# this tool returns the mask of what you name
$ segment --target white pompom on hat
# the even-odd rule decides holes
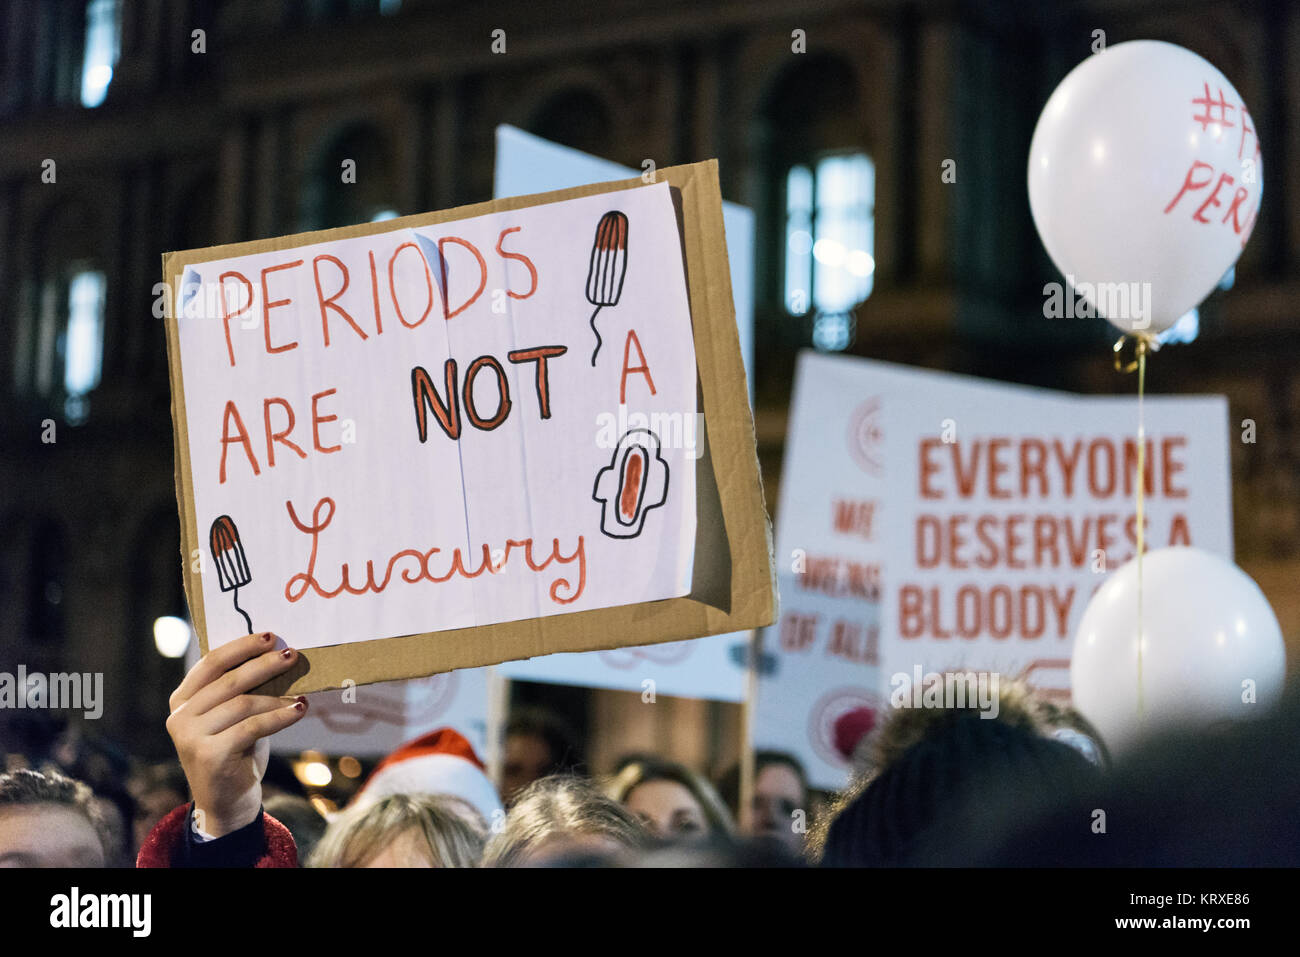
[[[402,745],[379,763],[353,800],[352,806],[368,806],[392,794],[433,794],[457,797],[469,803],[490,824],[495,813],[504,809],[495,788],[485,772],[485,767],[466,738],[451,728],[441,728]]]

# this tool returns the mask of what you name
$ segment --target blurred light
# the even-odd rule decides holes
[[[1102,140],[1097,140],[1093,143],[1091,152],[1093,160],[1099,164],[1105,161],[1107,153],[1105,142]]]
[[[819,313],[814,320],[812,335],[813,346],[824,351],[841,351],[851,345],[855,329],[855,322],[852,312],[844,313]]]
[[[99,385],[102,363],[103,325],[106,278],[103,272],[88,270],[73,275],[68,287],[69,313],[65,344],[64,389],[71,396],[81,396]]]
[[[359,760],[351,756],[344,756],[338,760],[338,768],[341,774],[348,778],[355,778],[360,775],[362,768]]]
[[[92,0],[86,6],[86,23],[81,82],[81,101],[84,107],[93,108],[102,104],[113,77],[113,67],[117,63],[120,51],[120,0]]]
[[[828,238],[823,238],[816,241],[813,247],[813,255],[820,262],[828,266],[836,267],[841,265],[844,261],[846,252],[844,247],[839,241]]]
[[[790,252],[798,256],[805,256],[812,250],[813,246],[811,234],[805,230],[797,230],[792,233],[789,238],[789,248]]]
[[[89,68],[83,78],[82,99],[83,105],[91,108],[101,105],[104,100],[113,76],[113,68],[103,64]]]
[[[164,616],[156,619],[153,625],[153,632],[156,649],[164,658],[178,658],[183,657],[192,639],[192,629],[185,620],[174,616]]]
[[[400,216],[399,212],[390,208],[381,210],[372,217],[371,222],[379,222],[394,219]]]
[[[1235,282],[1235,263],[1226,272],[1218,284],[1217,289],[1225,291],[1232,289]]]
[[[315,795],[310,798],[310,802],[313,806],[322,816],[326,816],[337,810],[338,805],[334,801],[319,795]]]
[[[862,250],[855,250],[848,254],[845,265],[849,272],[860,277],[865,277],[871,275],[875,267],[874,257]]]
[[[83,424],[88,417],[89,403],[85,396],[69,396],[64,403],[64,417],[69,424],[74,426]]]
[[[381,15],[392,15],[400,11],[402,0],[380,0],[379,7]]]
[[[327,786],[332,781],[332,774],[329,768],[325,763],[319,761],[303,762],[297,769],[297,775],[302,782],[310,786],[321,787]]]

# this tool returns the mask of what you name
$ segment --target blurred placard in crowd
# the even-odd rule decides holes
[[[1019,677],[1067,701],[1073,636],[1088,600],[1107,575],[1136,554],[1137,399],[1124,397],[1083,397],[872,361],[808,353],[799,359],[782,480],[776,550],[781,599],[780,621],[764,632],[754,743],[793,752],[805,760],[813,783],[827,789],[844,785],[853,747],[883,718],[892,698],[914,707],[913,689],[930,673],[953,669]],[[1227,403],[1221,396],[1146,398],[1146,548],[1188,544],[1232,558]]]
[[[308,750],[360,757],[380,757],[391,753],[400,745],[441,727],[451,727],[463,735],[480,755],[488,755],[488,668],[470,668],[420,678],[323,691],[308,694],[309,708],[304,718],[270,738],[272,751],[291,755]]]

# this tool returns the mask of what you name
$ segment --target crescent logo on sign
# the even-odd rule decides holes
[[[880,476],[884,472],[883,445],[884,436],[880,397],[872,397],[860,405],[851,416],[848,431],[848,446],[855,460],[867,473]]]

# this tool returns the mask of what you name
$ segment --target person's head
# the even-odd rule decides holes
[[[304,860],[308,858],[326,831],[328,822],[311,802],[306,799],[289,795],[279,794],[264,800],[264,812],[281,823],[290,831],[297,849],[299,859]]]
[[[760,752],[755,757],[754,790],[747,831],[750,836],[779,840],[791,853],[800,853],[803,842],[803,831],[795,827],[795,813],[802,810],[806,816],[810,812],[807,782],[802,765],[790,755],[777,752]]]
[[[1081,790],[1097,778],[1097,769],[1074,748],[1046,736],[1036,723],[988,718],[968,709],[949,709],[908,730],[921,732],[900,754],[885,748],[889,757],[848,790],[821,836],[820,855],[822,866],[906,866],[930,862],[977,829],[990,807],[1037,802],[1048,805],[1059,797]]]
[[[736,764],[719,780],[718,792],[735,815],[739,831],[745,836],[779,840],[791,853],[800,853],[804,836],[794,825],[796,811],[803,810],[807,816],[810,812],[810,798],[805,771],[797,758],[786,752],[759,749],[754,756],[754,787],[749,815],[740,812],[740,767]]]
[[[496,789],[468,739],[451,728],[441,728],[403,744],[378,764],[351,802],[352,806],[366,806],[394,794],[424,794],[445,795],[465,800],[486,822],[493,822],[502,814],[503,808]]]
[[[474,809],[462,800],[444,795],[394,794],[368,805],[348,808],[331,822],[309,858],[307,866],[333,868],[423,867],[473,867],[477,865],[486,840],[486,824]]]
[[[1072,706],[1058,704],[1043,697],[1037,702],[1040,719],[1046,733],[1051,737],[1075,748],[1096,765],[1104,770],[1109,769],[1112,763],[1111,756],[1104,740],[1097,728]]]
[[[134,775],[127,786],[135,805],[132,824],[135,850],[139,849],[156,824],[168,813],[189,800],[188,785],[180,762],[167,762],[147,766]]]
[[[503,828],[491,836],[483,855],[483,867],[547,866],[590,859],[611,859],[629,849],[638,849],[645,845],[647,836],[637,819],[617,802],[606,796],[584,779],[560,775],[541,779],[525,787],[506,816]]]
[[[100,868],[106,866],[111,853],[111,840],[90,787],[55,772],[40,773],[28,769],[0,775],[0,867],[57,867]]]
[[[734,827],[730,814],[712,786],[702,777],[681,764],[655,759],[644,759],[627,764],[608,784],[606,792],[638,818],[651,834],[663,840],[695,839],[732,835]]]
[[[572,734],[562,721],[553,714],[540,708],[521,707],[511,713],[503,733],[503,748],[499,790],[506,805],[510,806],[521,791],[531,783],[542,778],[573,771],[580,763]]]

